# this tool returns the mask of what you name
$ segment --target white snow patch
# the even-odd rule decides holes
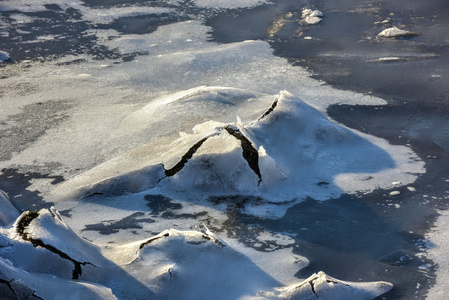
[[[439,216],[431,231],[426,235],[426,239],[430,242],[427,243],[428,246],[424,254],[438,266],[436,272],[436,283],[429,291],[426,297],[427,300],[436,300],[449,298],[449,287],[447,284],[447,279],[449,275],[449,256],[447,255],[449,252],[449,233],[447,229],[449,226],[449,211],[441,211]]]

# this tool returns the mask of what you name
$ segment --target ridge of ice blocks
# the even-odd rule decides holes
[[[168,197],[187,200],[234,195],[249,195],[267,199],[271,202],[282,202],[309,197],[323,200],[338,196],[344,192],[353,192],[390,186],[391,180],[400,178],[404,184],[412,183],[415,174],[422,172],[422,165],[410,156],[410,152],[403,148],[389,145],[385,142],[358,134],[327,119],[323,113],[286,91],[274,96],[223,87],[199,87],[157,99],[124,119],[115,134],[116,138],[126,140],[129,136],[138,139],[140,135],[153,130],[154,122],[164,130],[163,122],[175,117],[179,122],[174,123],[190,122],[190,110],[201,107],[205,111],[220,111],[222,105],[241,108],[234,112],[242,117],[231,123],[227,122],[209,121],[195,125],[191,133],[180,132],[178,139],[167,133],[171,140],[166,137],[154,138],[148,143],[114,158],[57,186],[50,197],[52,201],[83,197],[96,193],[116,195],[154,189]],[[229,120],[229,116],[223,116],[221,120]],[[182,103],[183,110],[176,110]]]
[[[52,208],[34,212],[26,211],[15,220],[14,224],[7,227],[0,227],[0,296],[4,298],[21,298],[37,297],[43,299],[55,299],[71,297],[78,299],[188,299],[274,299],[304,299],[315,294],[318,299],[371,299],[391,289],[391,284],[383,282],[363,283],[354,283],[337,280],[321,272],[298,284],[279,288],[280,283],[260,268],[248,257],[234,250],[210,231],[182,231],[171,229],[149,238],[121,245],[112,244],[96,245],[77,236],[63,221],[56,210]]]
[[[378,36],[383,37],[391,38],[402,37],[414,36],[418,35],[418,33],[410,31],[400,29],[394,26],[393,27],[386,29],[379,33]]]

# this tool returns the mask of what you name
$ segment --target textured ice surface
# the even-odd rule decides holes
[[[211,196],[246,195],[258,196],[270,202],[286,202],[310,197],[323,200],[340,196],[342,192],[350,193],[390,187],[390,183],[399,179],[402,184],[408,184],[414,181],[417,174],[423,172],[423,166],[406,147],[392,146],[381,140],[354,132],[331,121],[321,112],[288,92],[273,96],[255,94],[236,89],[213,87],[200,87],[159,99],[125,118],[118,128],[117,139],[126,139],[130,136],[136,139],[143,134],[151,135],[152,127],[164,128],[158,124],[168,122],[174,114],[180,125],[184,118],[192,119],[189,107],[206,109],[204,113],[215,113],[219,118],[222,105],[229,105],[231,110],[248,105],[266,108],[256,110],[242,109],[241,113],[248,122],[238,118],[236,122],[226,123],[209,121],[196,125],[189,134],[184,132],[170,143],[161,144],[161,139],[169,136],[169,131],[158,139],[152,135],[152,141],[137,150],[133,150],[104,163],[59,185],[53,193],[53,201],[86,196],[95,193],[117,195],[129,192],[139,192],[152,188],[174,199],[206,199]]]
[[[229,245],[207,229],[203,231],[181,231],[170,229],[149,238],[119,245],[105,245],[98,247],[76,236],[60,218],[58,212],[52,209],[35,212],[24,212],[17,220],[14,226],[0,229],[2,240],[0,264],[0,278],[3,284],[0,292],[2,296],[14,295],[25,298],[33,295],[44,298],[57,299],[64,294],[76,299],[85,297],[99,299],[146,299],[150,298],[243,299],[296,299],[312,292],[327,300],[332,294],[347,299],[370,299],[389,290],[391,285],[383,282],[365,283],[352,283],[339,281],[326,275],[322,272],[308,279],[311,283],[294,285],[278,289],[282,284],[254,264],[250,258],[232,249]],[[70,274],[70,266],[75,267],[74,272]],[[78,273],[75,279],[75,269]]]

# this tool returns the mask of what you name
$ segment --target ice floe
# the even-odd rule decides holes
[[[394,26],[390,28],[388,28],[379,33],[378,36],[383,37],[392,38],[401,37],[405,37],[414,36],[418,35],[418,33],[401,29],[398,28]]]

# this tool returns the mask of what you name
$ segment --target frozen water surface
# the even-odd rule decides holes
[[[306,1],[121,1],[6,0],[1,2],[0,35],[0,102],[0,188],[8,194],[0,193],[0,293],[2,297],[55,299],[70,292],[74,298],[125,299],[167,298],[226,299],[411,299],[435,299],[449,292],[444,280],[445,201],[447,197],[448,134],[447,111],[447,5],[439,2],[398,1],[394,2],[327,1],[317,4]],[[397,28],[395,37],[378,36],[387,28]],[[427,232],[440,211],[442,215],[431,232]]]

